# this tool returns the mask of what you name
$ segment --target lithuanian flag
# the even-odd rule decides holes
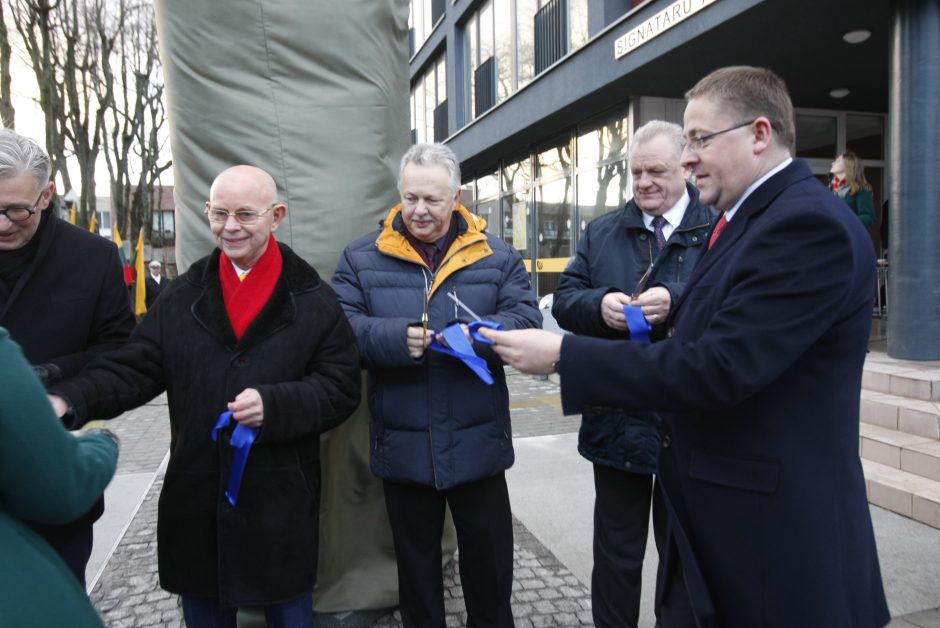
[[[115,222],[112,234],[113,241],[118,249],[119,257],[122,267],[124,280],[126,287],[130,287],[134,280],[134,272],[133,268],[128,262],[124,250],[123,241],[120,234],[120,230]]]

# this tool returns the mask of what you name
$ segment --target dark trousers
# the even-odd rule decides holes
[[[654,536],[657,548],[661,548],[665,533],[666,519],[659,491],[654,491],[653,476],[632,473],[601,465],[594,464],[595,492],[592,591],[592,609],[595,625],[600,628],[634,628],[638,625],[642,579],[642,568],[647,542],[651,502],[653,513]]]
[[[237,608],[222,608],[216,599],[187,596],[181,596],[184,618],[187,628],[237,628]],[[314,625],[313,618],[312,594],[307,594],[285,602],[268,605],[264,607],[266,626],[270,628],[310,628]]]
[[[93,541],[93,520],[80,524],[73,523],[62,526],[34,526],[34,530],[48,542],[63,560],[81,584],[84,589],[86,585],[85,571],[92,551]]]
[[[472,628],[514,626],[510,602],[513,574],[513,531],[508,493],[504,473],[442,491],[429,486],[384,481],[385,499],[390,520],[398,567],[400,610],[405,628],[439,628],[445,626],[445,619],[441,546],[446,505],[450,508],[457,534],[460,577],[468,614],[467,627]]]
[[[680,563],[676,559],[676,564],[668,578],[665,595],[662,600],[658,613],[656,628],[698,628],[698,624],[694,614]]]

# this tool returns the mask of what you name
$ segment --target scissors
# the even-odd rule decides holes
[[[491,341],[478,333],[479,328],[483,327],[496,330],[500,330],[504,329],[501,324],[491,321],[484,320],[479,316],[458,298],[455,293],[447,293],[447,296],[451,299],[470,316],[475,320],[468,324],[468,330],[474,341],[490,345],[495,344]]]

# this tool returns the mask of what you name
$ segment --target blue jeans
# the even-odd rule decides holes
[[[181,596],[185,622],[188,628],[236,628],[237,608],[220,608],[218,601],[213,599],[187,596]],[[264,606],[266,624],[268,628],[313,628],[312,594],[306,594],[300,597],[285,602]]]

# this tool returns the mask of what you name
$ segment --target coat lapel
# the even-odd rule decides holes
[[[191,311],[196,321],[223,345],[230,350],[234,350],[237,343],[235,333],[227,314],[224,303],[218,269],[220,253],[217,249],[210,257],[201,276],[192,278],[202,285],[202,291],[191,307]]]

